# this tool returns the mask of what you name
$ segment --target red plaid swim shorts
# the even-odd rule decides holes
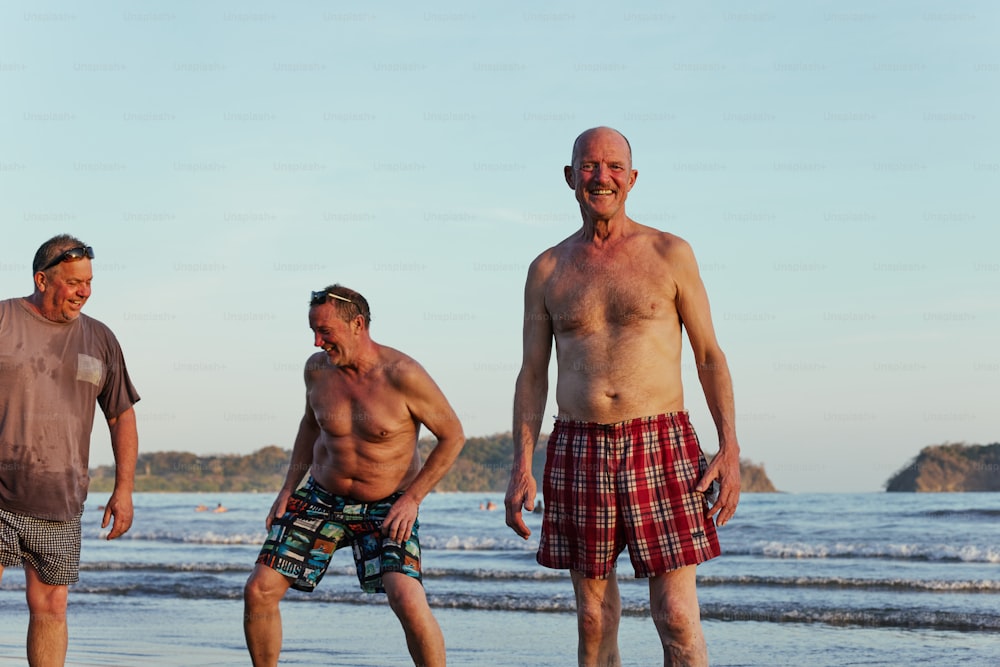
[[[614,568],[616,559],[627,545],[636,577],[649,577],[714,558],[721,554],[714,521],[706,516],[708,505],[706,494],[693,490],[708,465],[686,412],[676,412],[611,424],[603,424],[557,419],[547,446],[547,458],[543,481],[544,515],[537,561],[548,568],[576,570],[588,578],[605,579]]]

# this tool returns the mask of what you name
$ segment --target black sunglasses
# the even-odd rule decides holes
[[[45,271],[65,261],[77,261],[86,257],[92,260],[95,256],[93,248],[89,246],[79,246],[66,250],[41,269],[41,271]]]
[[[324,304],[326,301],[327,297],[329,297],[352,304],[353,305],[360,310],[360,308],[351,300],[345,297],[333,293],[326,290],[311,291],[310,306],[316,306]]]

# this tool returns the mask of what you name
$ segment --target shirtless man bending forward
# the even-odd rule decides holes
[[[621,665],[616,638],[621,608],[613,564],[626,545],[637,577],[649,578],[651,613],[663,647],[665,665],[708,665],[696,591],[695,565],[720,554],[713,516],[720,526],[733,517],[739,498],[739,449],[735,433],[732,384],[726,360],[714,334],[707,296],[690,246],[681,238],[637,223],[625,215],[625,201],[637,177],[627,139],[611,128],[594,128],[578,136],[564,177],[578,200],[583,222],[580,230],[536,258],[529,268],[525,290],[522,366],[515,386],[514,413],[515,456],[506,500],[507,522],[522,538],[531,535],[520,514],[533,508],[537,488],[530,462],[539,433],[548,390],[547,374],[553,339],[556,343],[558,416],[549,439],[543,490],[545,510],[538,556],[541,565],[570,570],[577,600],[579,665]],[[686,327],[704,392],[718,432],[719,452],[708,466],[685,411],[681,379],[682,324]],[[707,500],[716,481],[720,495],[712,506]]]
[[[310,357],[305,367],[306,407],[295,441],[286,480],[265,522],[270,532],[244,591],[246,640],[254,666],[277,665],[282,639],[279,604],[289,587],[311,592],[322,578],[334,550],[352,545],[362,590],[387,593],[390,606],[402,624],[411,657],[416,665],[445,665],[445,647],[442,633],[431,612],[421,582],[417,516],[419,504],[449,470],[465,442],[459,419],[438,387],[422,367],[406,354],[374,342],[369,335],[370,313],[366,300],[358,293],[336,284],[313,294],[308,318],[319,351]],[[439,441],[423,466],[417,451],[418,431],[423,424]],[[308,469],[309,479],[299,487]]]

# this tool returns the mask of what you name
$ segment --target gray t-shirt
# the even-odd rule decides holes
[[[22,297],[0,301],[0,507],[9,511],[51,521],[68,521],[80,513],[87,495],[90,441],[96,405],[100,406],[106,418],[118,417],[138,401],[139,397],[129,378],[121,349],[114,335],[106,325],[83,314],[69,323],[53,322],[41,316]]]

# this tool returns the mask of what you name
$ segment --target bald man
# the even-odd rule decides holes
[[[577,603],[580,665],[621,665],[617,637],[621,606],[614,564],[626,545],[637,577],[648,578],[652,616],[664,649],[664,665],[708,665],[707,650],[701,626],[695,579],[696,565],[720,554],[716,530],[733,516],[740,496],[739,447],[735,431],[732,383],[725,356],[714,333],[708,300],[691,247],[680,237],[639,224],[626,215],[625,202],[637,179],[628,140],[615,129],[600,127],[585,131],[575,141],[570,165],[564,168],[565,179],[578,201],[583,225],[575,233],[537,257],[529,267],[524,294],[523,358],[515,389],[513,424],[515,453],[506,499],[507,524],[525,540],[531,534],[520,513],[533,509],[537,486],[531,472],[531,459],[539,434],[548,391],[548,367],[554,340],[556,344],[558,413],[548,444],[543,489],[545,510],[537,560],[545,567],[570,570]],[[681,373],[682,327],[687,330],[703,390],[718,432],[719,452],[708,465],[685,409]]]

